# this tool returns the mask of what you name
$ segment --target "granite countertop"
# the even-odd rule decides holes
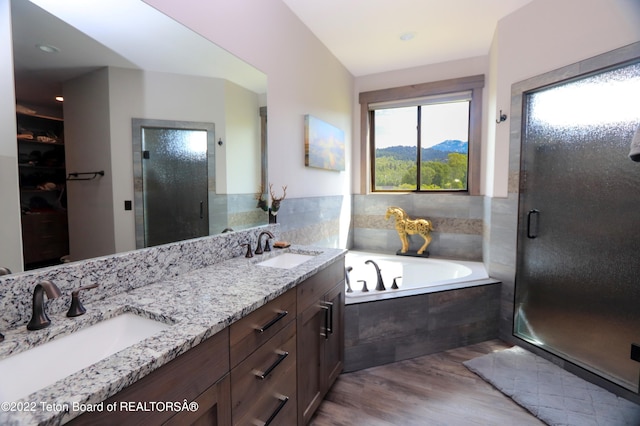
[[[71,408],[80,404],[97,404],[160,367],[296,285],[344,255],[346,250],[299,246],[293,246],[287,249],[278,249],[252,258],[238,257],[117,295],[95,303],[84,303],[88,313],[79,317],[67,318],[64,314],[50,315],[52,323],[48,328],[36,331],[27,331],[24,325],[16,329],[4,331],[5,341],[0,344],[0,360],[29,348],[126,312],[130,312],[172,325],[153,336],[135,344],[26,397],[14,404],[4,404],[0,410],[0,425],[56,425],[67,421],[82,413]],[[284,252],[311,254],[313,258],[291,269],[262,266],[256,264]],[[68,406],[70,413],[63,412]]]

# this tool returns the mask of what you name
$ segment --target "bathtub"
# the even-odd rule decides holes
[[[348,273],[351,292],[347,290],[345,303],[350,304],[450,290],[480,285],[497,283],[487,273],[483,263],[479,262],[413,257],[362,251],[351,250],[346,253],[345,266],[353,269]],[[371,264],[366,264],[366,260],[372,260],[379,266],[386,290],[382,291],[376,291],[377,275],[375,267]],[[359,280],[364,280],[369,291],[363,292],[363,283]],[[394,279],[399,289],[391,289]]]

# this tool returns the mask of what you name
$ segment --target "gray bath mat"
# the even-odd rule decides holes
[[[551,426],[636,426],[640,425],[640,406],[613,394],[572,374],[524,349],[516,346],[509,349],[492,353],[466,361],[463,364],[541,420]]]

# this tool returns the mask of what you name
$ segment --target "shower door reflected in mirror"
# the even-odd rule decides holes
[[[209,140],[213,138],[213,124],[194,125],[190,129],[189,123],[158,126],[158,122],[150,123],[151,120],[141,120],[137,124],[134,119],[134,134],[140,134],[140,157],[142,188],[141,198],[144,247],[152,246],[209,235],[208,183],[209,179]]]
[[[522,136],[516,288],[514,335],[637,393],[640,364],[630,359],[631,344],[640,342],[640,261],[640,164],[632,162],[628,156],[633,135],[640,124],[640,64],[636,63],[607,70],[522,94],[524,106]]]

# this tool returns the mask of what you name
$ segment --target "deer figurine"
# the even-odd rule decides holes
[[[286,197],[286,191],[287,187],[286,185],[282,187],[283,191],[283,194],[281,198],[276,197],[273,191],[273,184],[269,184],[269,188],[270,194],[272,200],[271,207],[271,214],[275,216],[279,210],[281,201],[285,199]]]
[[[255,207],[259,208],[264,211],[268,211],[268,204],[264,197],[264,186],[260,184],[259,191],[255,196],[256,201],[257,199],[257,206]]]

